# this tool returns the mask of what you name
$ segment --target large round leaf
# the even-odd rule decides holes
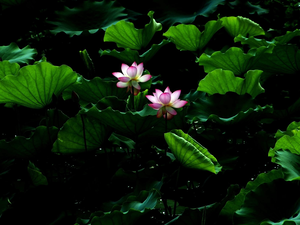
[[[55,127],[51,127],[47,128],[46,126],[39,126],[29,138],[22,136],[17,136],[12,140],[8,142],[4,140],[0,140],[0,154],[1,158],[30,158],[35,156],[39,154],[47,153],[48,149],[50,153],[51,146],[54,141],[57,137],[58,129]]]
[[[26,107],[33,108],[42,108],[50,103],[51,103],[53,94],[57,96],[66,88],[72,84],[75,83],[78,77],[77,73],[75,72],[69,67],[65,65],[59,66],[54,66],[47,62],[42,62],[35,65],[29,65],[21,68],[16,76],[5,76],[0,82],[0,103],[14,103],[19,104]]]
[[[19,48],[16,43],[12,43],[8,46],[0,46],[0,59],[5,60],[7,60],[13,63],[27,63],[34,58],[32,57],[38,52],[34,49],[33,49],[28,46],[27,46],[22,49]]]
[[[254,64],[258,61],[262,59],[264,54],[263,53],[267,54],[272,52],[273,46],[267,47],[263,46],[256,49],[250,49],[246,55],[241,48],[233,47],[229,48],[224,54],[220,51],[215,52],[211,55],[206,55],[208,54],[203,53],[197,61],[199,65],[203,65],[206,73],[210,72],[216,69],[231,70],[235,75],[239,75],[245,74],[248,70],[255,69],[260,69],[256,65],[254,69]]]
[[[221,167],[214,156],[209,153],[207,149],[202,146],[195,140],[181,130],[174,130],[164,134],[165,139],[169,147],[176,158],[180,162],[182,166],[193,169],[204,170],[209,171],[216,174],[221,170]]]
[[[199,86],[197,90],[205,92],[211,95],[216,93],[220,94],[224,94],[228,92],[234,92],[241,95],[248,93],[254,98],[259,94],[264,92],[264,90],[261,86],[259,82],[260,76],[263,71],[258,70],[254,70],[248,71],[245,75],[245,80],[239,77],[235,77],[231,71],[219,69],[216,69],[208,74],[205,78],[200,81]]]
[[[64,32],[71,36],[76,35],[80,35],[84,31],[88,30],[90,33],[94,33],[101,29],[105,29],[111,25],[116,23],[122,19],[127,15],[123,12],[125,8],[116,5],[114,1],[85,1],[80,5],[71,9],[67,7],[62,11],[56,12],[57,16],[56,21],[50,21],[48,22],[57,26],[57,27],[50,31],[56,34],[60,32]]]
[[[234,37],[239,35],[240,34],[243,36],[248,36],[246,35],[253,36],[264,35],[265,33],[263,29],[256,23],[247,18],[246,18],[239,16],[237,17],[225,17],[221,18],[222,22],[223,25],[230,35]]]
[[[107,139],[111,133],[109,128],[94,118],[90,118],[85,115],[77,114],[76,116],[68,120],[58,133],[58,137],[56,141],[53,145],[52,152],[64,154],[70,154],[79,153],[87,151],[94,150],[101,147],[102,145]]]
[[[294,181],[288,182],[283,179],[278,179],[268,183],[262,184],[254,190],[249,192],[246,196],[245,201],[241,209],[237,211],[234,216],[234,224],[245,225],[270,224],[284,224],[284,222],[289,221],[290,223],[285,224],[299,224],[299,219],[300,195],[298,182]]]
[[[150,18],[150,23],[146,24],[144,29],[137,29],[135,28],[133,23],[127,22],[123,20],[118,22],[117,24],[113,25],[108,28],[107,29],[105,33],[104,40],[106,42],[114,42],[116,43],[118,47],[134,49],[139,50],[143,47],[145,47],[150,41],[155,33],[156,32],[161,30],[162,28],[161,24],[156,22],[154,18],[153,17],[154,12],[152,11],[151,11],[147,14]]]
[[[12,63],[6,60],[2,61],[0,61],[0,79],[1,79],[6,76],[9,75],[16,75],[18,72],[20,68],[19,64],[15,63]]]
[[[142,111],[132,112],[133,111],[122,112],[117,110],[113,110],[111,107],[101,110],[96,105],[92,105],[94,106],[89,109],[83,109],[80,113],[86,113],[89,117],[93,117],[100,121],[100,122],[105,124],[111,127],[124,134],[136,136],[148,130],[161,120],[157,119],[155,115],[158,112],[154,110],[147,105],[146,105]]]

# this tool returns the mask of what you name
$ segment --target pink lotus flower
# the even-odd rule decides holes
[[[128,65],[124,64],[121,65],[121,69],[123,73],[117,72],[111,73],[120,81],[117,83],[117,87],[122,88],[123,88],[127,87],[127,91],[131,91],[132,94],[132,86],[134,89],[134,95],[138,94],[141,88],[139,84],[137,83],[141,82],[145,82],[149,80],[152,76],[148,74],[142,76],[142,74],[144,70],[143,63],[140,63],[138,66],[135,61],[130,67]]]
[[[163,115],[165,119],[165,115],[167,115],[168,120],[172,118],[177,114],[176,110],[172,108],[180,108],[184,106],[187,102],[187,101],[182,100],[178,99],[180,95],[181,91],[182,90],[178,90],[172,93],[169,88],[168,86],[163,93],[161,90],[156,89],[154,94],[152,95],[146,95],[146,97],[153,103],[148,105],[156,110],[158,110],[157,114],[157,118],[159,118]]]

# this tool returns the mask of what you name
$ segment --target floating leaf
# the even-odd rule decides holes
[[[133,23],[128,22],[124,21],[120,21],[116,24],[109,27],[106,31],[104,37],[104,42],[115,42],[119,48],[128,48],[132,49],[139,50],[143,47],[146,47],[147,45],[150,41],[155,33],[156,32],[161,30],[162,28],[161,24],[156,22],[153,18],[154,11],[151,11],[147,14],[150,18],[150,23],[146,24],[144,29],[137,29],[135,28]]]
[[[143,212],[138,211],[138,210],[131,209],[126,213],[121,212],[117,210],[107,214],[103,214],[102,216],[95,216],[92,218],[91,225],[131,225],[136,223],[140,217],[150,211],[149,208],[147,211],[147,209]]]
[[[40,169],[35,166],[30,160],[27,168],[27,169],[30,177],[32,181],[35,186],[44,185],[48,185],[48,182],[46,176],[45,176],[41,173]]]
[[[56,12],[57,16],[57,21],[49,21],[47,22],[58,26],[54,29],[50,31],[56,34],[60,32],[64,32],[71,36],[76,35],[80,35],[84,31],[88,31],[93,34],[97,32],[100,29],[105,29],[123,19],[128,15],[122,12],[126,9],[124,7],[116,6],[116,3],[113,1],[107,1],[105,0],[100,2],[98,1],[85,1],[76,7],[71,9],[65,6],[65,9],[62,11]]]
[[[274,157],[275,159],[275,163],[281,165],[283,173],[285,174],[284,179],[288,181],[296,180],[300,180],[300,156],[298,155],[296,155],[287,150],[281,151],[283,150],[277,150]]]
[[[300,137],[300,131],[298,130],[294,130],[294,134],[293,136],[285,135],[278,140],[277,141],[274,147],[275,148],[270,148],[269,154],[268,154],[271,158],[272,156],[272,161],[274,161],[274,158],[276,151],[281,150],[288,150],[292,153],[297,154],[295,155],[300,155],[300,141],[299,143]]]
[[[86,79],[81,76],[80,76],[77,82],[70,86],[64,91],[63,96],[64,100],[71,98],[71,95],[72,91],[75,91],[79,97],[80,105],[85,106],[89,103],[96,103],[101,99],[108,96],[115,96],[121,99],[123,99],[127,97],[126,89],[117,88],[116,84],[118,80],[114,81],[106,81],[98,77],[96,77],[91,80]]]
[[[244,225],[255,224],[299,224],[300,220],[299,211],[300,204],[299,200],[300,196],[298,182],[293,181],[287,182],[283,179],[276,179],[271,182],[262,184],[254,190],[247,193],[244,203],[241,208],[235,213],[234,218],[234,224]]]
[[[191,25],[180,24],[174,27],[174,26],[170,27],[167,32],[166,31],[163,35],[171,39],[172,42],[176,45],[177,49],[181,50],[196,51],[202,49],[209,41],[213,35],[214,34],[222,27],[222,23],[219,19],[218,21],[210,21],[205,24],[205,30],[201,33],[198,28],[194,25],[190,24]]]
[[[245,199],[245,197],[249,192],[254,190],[262,184],[271,182],[274,180],[278,179],[283,178],[283,174],[281,170],[272,170],[266,173],[259,174],[255,180],[253,181],[248,182],[245,188],[242,188],[239,194],[235,196],[235,198],[227,202],[222,210],[221,209],[220,216],[222,218],[224,218],[224,220],[230,220],[229,222],[225,221],[229,224],[232,224],[232,219],[235,212],[241,208],[244,203]]]
[[[139,55],[138,51],[127,48],[125,48],[125,50],[121,52],[118,51],[114,49],[115,50],[99,50],[100,57],[101,56],[105,55],[112,56],[119,59],[125,63],[130,64],[132,64],[132,62],[136,62],[138,64],[142,62],[148,62],[161,48],[162,47],[171,42],[168,40],[164,40],[159,44],[153,44],[150,49],[145,52],[141,55]]]
[[[245,75],[245,79],[240,78],[235,76],[231,71],[219,69],[217,69],[205,75],[207,76],[199,82],[199,86],[197,91],[202,91],[207,93],[211,95],[216,93],[220,94],[224,94],[228,92],[234,92],[240,95],[244,95],[246,93],[250,94],[254,98],[261,93],[265,92],[264,91],[259,82],[260,76],[263,71],[258,70],[254,70],[248,71]]]
[[[202,146],[195,140],[181,130],[172,130],[172,131],[164,134],[165,139],[169,147],[176,158],[180,162],[182,166],[193,169],[204,170],[209,171],[216,174],[221,170],[221,167],[214,156],[209,153],[207,149]]]
[[[4,61],[0,61],[0,79],[1,79],[6,76],[9,75],[16,75],[18,72],[20,68],[19,64],[15,63],[12,63],[6,60]]]
[[[36,156],[36,155],[50,152],[52,144],[57,137],[58,129],[55,127],[38,126],[35,130],[33,134],[30,138],[26,138],[22,136],[16,136],[13,140],[8,142],[4,140],[0,140],[0,154],[1,158],[30,158]]]
[[[53,146],[52,152],[64,154],[73,154],[80,153],[100,148],[110,135],[111,133],[110,129],[99,121],[92,117],[88,117],[85,115],[78,114],[74,117],[69,119],[65,124],[60,130],[58,134],[58,137]]]
[[[53,94],[57,96],[66,88],[77,81],[78,75],[69,67],[65,65],[59,66],[61,67],[51,65],[51,63],[43,62],[35,65],[29,65],[21,68],[16,76],[5,76],[0,82],[0,103],[14,103],[19,104],[26,107],[33,108],[42,108],[47,105],[51,103]]]
[[[290,32],[292,31],[287,31],[285,35],[279,36],[274,38],[277,44],[285,44],[287,43],[292,39],[297,36],[300,36],[300,30],[298,29],[294,30],[296,31]]]
[[[204,92],[201,97],[196,101],[191,103],[187,116],[188,118],[192,120],[196,118],[202,122],[205,122],[209,120],[222,124],[234,124],[246,120],[254,120],[264,114],[269,114],[273,112],[273,107],[268,105],[263,107],[255,104],[253,98],[248,94],[243,95],[239,95],[233,92],[228,92],[224,95],[216,94],[210,96],[206,96]]]
[[[0,58],[3,60],[7,60],[11,62],[12,63],[27,63],[34,58],[32,57],[38,52],[34,49],[33,49],[28,46],[27,46],[22,49],[19,48],[16,43],[12,43],[8,46],[0,46]]]
[[[176,23],[187,24],[193,23],[197,16],[202,16],[207,17],[211,14],[215,12],[217,9],[218,5],[222,4],[226,1],[224,0],[202,0],[201,2],[191,1],[184,2],[184,4],[178,3],[175,4],[173,1],[169,0],[165,1],[157,1],[158,6],[158,10],[162,11],[162,16],[158,18],[158,22],[159,21],[166,25],[166,27],[170,27],[174,24]]]
[[[83,109],[81,113],[86,113],[88,117],[93,117],[100,121],[100,122],[105,124],[127,135],[137,135],[142,133],[146,131],[152,127],[161,120],[155,117],[157,111],[146,105],[142,111],[132,112],[130,111],[126,112],[122,112],[112,109],[110,106],[106,109],[100,111],[97,105],[93,105],[90,109]]]
[[[263,29],[256,23],[251,20],[250,19],[239,16],[237,17],[222,17],[221,20],[223,22],[222,24],[230,35],[234,37],[238,36],[240,34],[243,36],[247,37],[248,36],[252,36],[265,35],[265,33]]]
[[[119,134],[117,134],[113,132],[109,138],[108,141],[113,142],[111,143],[122,147],[123,146],[125,145],[126,147],[127,148],[131,150],[134,149],[135,143],[133,140]]]
[[[255,62],[255,63],[254,67],[262,70],[265,72],[277,74],[279,73],[288,74],[297,74],[300,70],[300,53],[299,48],[295,45],[281,45],[277,44],[274,48],[272,52],[265,52],[260,56],[260,60]]]
[[[248,38],[245,37],[239,34],[239,35],[234,38],[234,42],[240,42],[244,45],[245,44],[249,45],[250,48],[258,48],[262,46],[266,46],[266,47],[271,45],[275,45],[275,41],[274,40],[270,42],[271,41],[267,41],[264,39],[259,39],[255,38],[252,36]]]
[[[245,73],[249,70],[254,69],[258,69],[261,67],[256,66],[254,68],[254,64],[258,61],[262,59],[264,55],[272,52],[272,46],[268,47],[263,46],[257,49],[250,49],[246,55],[241,49],[236,47],[232,47],[224,53],[220,52],[221,51],[214,52],[211,56],[203,53],[197,61],[200,65],[204,66],[204,72],[208,73],[216,69],[231,70],[235,75],[240,76]]]

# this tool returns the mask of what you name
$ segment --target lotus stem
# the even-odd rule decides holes
[[[86,140],[85,125],[84,118],[82,114],[80,114],[82,122],[83,130],[83,134],[85,149],[86,154],[87,152],[87,145]]]

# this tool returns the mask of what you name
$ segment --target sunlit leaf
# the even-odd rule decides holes
[[[282,169],[285,176],[285,180],[289,181],[296,180],[300,180],[300,156],[298,155],[296,155],[287,150],[281,151],[283,150],[277,150],[275,154],[275,163],[279,164],[284,169]]]
[[[16,76],[5,76],[0,82],[0,103],[14,103],[31,108],[42,108],[47,105],[51,103],[53,94],[57,96],[66,88],[77,81],[78,75],[69,67],[65,65],[59,66],[54,66],[47,62],[43,62],[35,65],[29,65],[21,68]]]
[[[244,95],[246,93],[250,94],[254,98],[261,93],[265,92],[264,91],[259,82],[260,76],[263,71],[258,70],[254,70],[248,71],[245,75],[245,79],[239,77],[235,77],[231,71],[219,69],[217,69],[205,75],[207,76],[199,82],[199,86],[197,91],[202,91],[207,93],[211,95],[216,93],[220,94],[224,94],[228,92],[234,92],[240,95]]]
[[[172,42],[176,45],[177,49],[181,50],[196,51],[202,49],[209,41],[213,35],[215,33],[222,27],[222,23],[219,19],[218,21],[210,21],[205,24],[205,29],[202,33],[199,30],[195,25],[191,24],[190,25],[180,24],[179,25],[170,27],[167,32],[166,31],[163,35],[171,39]]]
[[[257,66],[254,68],[254,64],[263,58],[263,53],[267,54],[272,52],[272,46],[268,47],[263,46],[257,49],[250,49],[248,53],[244,53],[242,49],[235,47],[229,48],[224,54],[220,51],[215,52],[211,55],[208,55],[204,52],[197,61],[200,65],[204,66],[204,71],[207,73],[212,71],[216,69],[230,70],[236,75],[240,76],[245,73],[249,70],[254,69],[258,69],[261,68]]]
[[[6,60],[4,61],[0,61],[0,79],[1,79],[6,76],[9,75],[16,75],[18,72],[20,68],[19,64],[15,63],[12,63]]]
[[[33,59],[33,57],[37,52],[36,50],[31,48],[28,46],[27,46],[22,49],[20,49],[16,43],[11,43],[10,45],[6,46],[0,46],[0,58],[3,60],[7,60],[12,63],[27,63],[27,65],[29,61]]]
[[[222,24],[230,35],[234,37],[238,36],[240,34],[243,36],[247,37],[248,36],[252,36],[265,35],[265,33],[263,29],[256,23],[251,20],[250,19],[239,16],[235,17],[222,17],[221,20],[223,22]]]
[[[241,42],[242,45],[246,44],[251,48],[258,48],[262,46],[266,46],[266,47],[271,45],[275,45],[275,41],[274,40],[270,42],[271,41],[266,41],[265,39],[261,39],[255,38],[252,36],[248,38],[243,36],[239,34],[239,35],[234,38],[234,42]]]
[[[65,10],[56,12],[57,16],[56,21],[47,21],[50,23],[56,25],[56,28],[50,31],[56,34],[60,32],[64,32],[71,36],[76,35],[80,35],[84,31],[88,31],[92,34],[96,32],[100,29],[105,29],[110,26],[125,18],[126,14],[124,13],[125,7],[117,6],[114,1],[103,1],[84,1],[79,5],[73,8],[68,8],[66,5],[64,9]]]
[[[111,130],[107,126],[103,124],[99,121],[92,117],[88,117],[85,115],[78,114],[74,117],[69,119],[65,124],[60,130],[58,134],[58,137],[53,146],[52,152],[56,153],[65,154],[73,154],[80,153],[97,149],[99,149],[111,134]]]
[[[169,147],[176,158],[180,162],[182,166],[193,169],[204,170],[209,171],[216,174],[221,170],[221,167],[214,156],[209,153],[208,150],[187,134],[186,134],[181,130],[172,130],[172,131],[164,134],[165,139]]]
[[[156,32],[161,30],[162,28],[161,24],[156,22],[154,18],[153,17],[154,12],[152,11],[151,11],[147,14],[150,18],[150,23],[146,24],[144,29],[137,29],[135,28],[133,23],[128,22],[124,21],[120,21],[116,24],[109,27],[107,29],[105,33],[104,40],[106,42],[115,42],[119,48],[128,48],[138,50],[146,46],[150,41],[155,33]]]

